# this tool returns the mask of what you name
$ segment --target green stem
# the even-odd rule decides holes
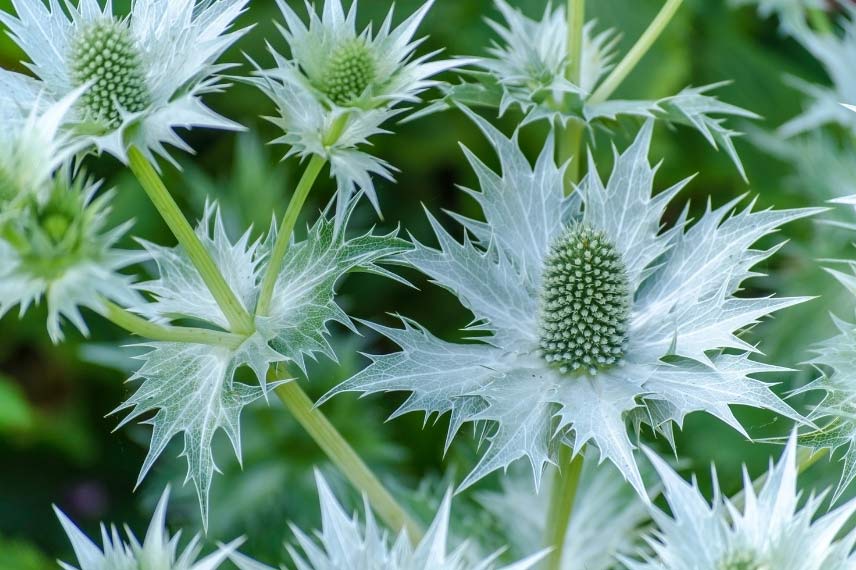
[[[568,57],[567,78],[572,84],[579,85],[581,76],[581,70],[583,35],[583,31],[585,20],[585,0],[567,0],[568,35],[567,40]],[[560,164],[570,160],[565,176],[565,194],[569,195],[573,191],[574,185],[579,181],[582,164],[580,153],[582,138],[585,126],[583,122],[578,120],[570,120],[565,128],[560,140],[559,146]]]
[[[222,346],[232,349],[238,348],[244,340],[242,336],[208,329],[162,325],[156,324],[130,312],[109,301],[103,301],[104,309],[104,317],[129,332],[151,340],[169,342],[178,342]]]
[[[570,522],[584,461],[582,451],[573,458],[571,448],[562,445],[559,462],[560,470],[556,475],[551,492],[551,498],[546,531],[546,546],[552,548],[546,562],[546,570],[560,570],[564,551],[565,540]]]
[[[254,323],[252,318],[231,289],[209,253],[203,245],[154,169],[139,149],[132,147],[129,151],[130,167],[150,199],[196,268],[229,322],[233,333],[248,335],[254,330]]]
[[[326,162],[325,158],[319,155],[313,155],[299,182],[295,192],[292,196],[278,231],[277,238],[271,253],[266,271],[262,283],[256,310],[256,315],[266,315],[273,295],[276,282],[283,264],[284,258],[290,244],[293,230],[303,206],[323,166]]]
[[[301,388],[295,380],[275,388],[277,395],[301,425],[354,487],[365,495],[376,514],[394,531],[406,530],[413,544],[417,544],[424,534],[422,529],[407,513],[377,478],[321,411],[315,408],[312,401]]]
[[[683,0],[667,0],[665,4],[660,11],[630,50],[600,86],[596,90],[589,99],[589,103],[601,103],[608,99],[648,51],[667,26],[681,5]]]

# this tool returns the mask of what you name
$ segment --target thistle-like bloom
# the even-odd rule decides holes
[[[634,553],[641,544],[643,526],[650,521],[648,507],[624,480],[620,473],[611,466],[587,462],[584,467],[573,509],[573,514],[565,536],[561,570],[610,570],[617,567],[617,555]],[[542,489],[540,493],[534,492],[530,483],[522,473],[515,473],[511,476],[502,478],[502,491],[481,493],[478,500],[499,524],[503,536],[507,538],[511,553],[518,555],[529,554],[533,544],[540,544],[546,534],[547,514],[550,508],[550,493]],[[545,480],[545,487],[549,489],[550,480]]]
[[[832,86],[823,86],[791,78],[792,84],[809,98],[807,106],[803,113],[781,126],[779,131],[784,136],[791,136],[804,132],[810,132],[826,124],[838,124],[856,133],[856,114],[840,103],[856,103],[856,83],[851,72],[851,63],[853,55],[856,51],[856,8],[846,8],[847,17],[838,20],[842,30],[841,34],[821,34],[812,30],[803,22],[793,35],[823,66],[832,83]]]
[[[570,121],[578,121],[587,124],[614,120],[621,115],[654,117],[676,124],[682,124],[698,130],[715,149],[722,146],[745,179],[745,173],[732,140],[738,133],[724,126],[725,117],[759,118],[754,113],[720,101],[707,93],[724,84],[720,83],[697,88],[687,87],[676,95],[657,100],[595,100],[592,96],[608,74],[616,59],[617,34],[611,30],[596,32],[596,22],[590,21],[583,27],[579,60],[579,81],[569,80],[569,69],[574,63],[568,57],[568,25],[563,4],[554,9],[549,3],[540,21],[529,18],[504,0],[496,0],[496,5],[505,23],[489,22],[501,39],[489,49],[490,57],[477,60],[477,65],[485,71],[471,75],[478,81],[445,87],[446,98],[427,108],[425,113],[448,107],[451,100],[465,104],[496,107],[501,115],[514,106],[525,114],[523,123],[544,119],[563,125]]]
[[[392,27],[392,8],[375,34],[369,26],[360,32],[356,30],[357,1],[353,2],[346,14],[340,0],[325,0],[320,18],[309,6],[309,24],[305,24],[284,0],[277,0],[286,24],[281,30],[290,50],[290,58],[272,50],[276,68],[258,71],[255,83],[278,106],[278,116],[271,119],[285,134],[273,142],[290,145],[286,156],[321,156],[328,160],[339,187],[337,221],[341,222],[351,196],[357,188],[363,190],[375,208],[380,210],[371,175],[392,179],[392,166],[361,149],[372,135],[386,132],[380,127],[387,120],[402,113],[401,103],[418,103],[420,93],[438,83],[430,77],[467,62],[446,60],[430,61],[436,52],[415,57],[414,52],[422,41],[412,38],[431,5],[429,1],[397,27]]]
[[[344,231],[335,231],[333,222],[322,216],[308,231],[306,240],[292,243],[282,263],[268,315],[255,318],[255,331],[246,338],[235,335],[206,345],[187,342],[144,342],[149,351],[139,358],[143,363],[130,380],[141,382],[136,392],[114,411],[129,411],[120,426],[155,412],[146,422],[153,425],[150,448],[139,475],[141,481],[173,438],[182,434],[189,481],[196,485],[203,521],[207,526],[209,490],[216,467],[211,443],[217,430],[225,431],[240,461],[240,414],[246,405],[264,396],[280,382],[267,383],[267,373],[274,363],[290,362],[305,370],[305,359],[320,354],[336,359],[327,337],[330,320],[354,329],[352,321],[335,302],[334,286],[346,273],[356,270],[398,278],[375,263],[407,249],[407,243],[393,235],[368,234],[346,239]],[[138,285],[152,300],[147,303],[138,303],[131,309],[160,322],[182,320],[205,323],[210,329],[228,329],[227,319],[185,251],[181,247],[169,248],[143,243],[158,267],[158,278]],[[243,307],[253,314],[269,251],[276,238],[276,223],[265,240],[251,241],[249,230],[233,243],[227,234],[216,206],[208,205],[196,232]],[[258,385],[235,380],[235,370],[245,366],[255,374]]]
[[[180,532],[171,538],[165,526],[166,511],[169,495],[168,487],[159,501],[142,544],[137,539],[126,527],[128,542],[124,542],[115,526],[108,528],[102,524],[101,531],[103,546],[99,548],[59,510],[55,508],[56,513],[71,543],[78,560],[76,567],[62,562],[60,564],[64,570],[214,570],[223,563],[240,543],[240,539],[218,549],[215,553],[198,560],[201,549],[199,536],[194,537],[179,555],[179,547]]]
[[[115,243],[129,230],[130,222],[105,230],[112,192],[95,197],[100,185],[91,183],[81,176],[72,180],[66,172],[59,172],[48,185],[44,200],[34,193],[9,215],[4,216],[0,223],[0,316],[18,304],[22,316],[31,305],[45,296],[48,310],[47,326],[50,337],[55,343],[62,340],[61,318],[68,319],[82,334],[88,334],[88,328],[79,309],[84,307],[101,312],[106,299],[122,304],[139,304],[140,296],[132,287],[133,278],[119,273],[121,269],[146,259],[140,253],[114,248]]]
[[[833,316],[839,334],[821,343],[813,350],[815,355],[809,362],[817,367],[823,373],[818,379],[795,391],[795,395],[817,390],[825,393],[823,399],[813,408],[808,417],[820,428],[800,435],[800,443],[813,449],[843,450],[841,458],[843,465],[841,476],[833,495],[833,501],[837,501],[856,476],[856,374],[853,364],[856,359],[856,325]],[[851,294],[856,295],[856,263],[843,260],[849,270],[827,269]]]
[[[127,162],[127,148],[135,145],[151,158],[153,153],[168,157],[165,143],[187,151],[191,150],[173,129],[197,127],[236,129],[240,126],[216,114],[202,103],[201,95],[222,90],[219,74],[230,66],[215,62],[244,31],[227,33],[234,20],[245,8],[247,0],[220,0],[215,2],[191,0],[140,0],[133,2],[130,17],[116,17],[109,1],[102,7],[97,0],[79,0],[76,6],[69,2],[60,5],[59,0],[13,0],[16,16],[0,11],[0,21],[7,26],[12,37],[31,60],[27,65],[37,79],[0,69],[0,90],[20,105],[28,106],[40,96],[59,100],[83,86],[85,90],[68,122],[90,144]]]
[[[350,570],[493,570],[497,554],[480,561],[472,561],[468,555],[468,544],[462,544],[450,552],[447,547],[452,493],[447,493],[431,526],[418,544],[414,547],[404,530],[392,542],[387,532],[379,527],[366,501],[365,506],[365,524],[360,523],[356,515],[350,516],[340,504],[321,475],[315,472],[321,507],[322,529],[316,533],[317,540],[297,528],[292,527],[298,545],[287,548],[297,570],[340,570],[346,568]],[[241,555],[233,554],[231,558],[241,570],[274,570]],[[525,570],[533,567],[547,553],[538,553],[518,562],[496,570]]]
[[[779,462],[770,468],[762,488],[757,494],[748,473],[744,470],[744,504],[742,508],[721,494],[714,472],[714,497],[709,504],[695,482],[687,483],[654,453],[647,453],[660,475],[671,515],[652,506],[652,514],[658,529],[647,539],[652,551],[643,561],[624,559],[624,564],[630,570],[842,570],[854,567],[845,562],[856,538],[854,532],[836,542],[836,537],[856,510],[856,499],[815,519],[825,495],[810,496],[802,508],[798,508],[796,438],[791,437]]]
[[[746,434],[729,409],[730,403],[766,408],[792,418],[801,418],[752,374],[784,370],[749,359],[756,348],[736,335],[763,317],[805,299],[735,296],[745,279],[758,275],[750,269],[779,249],[753,250],[752,244],[782,224],[817,212],[811,209],[751,212],[752,206],[734,212],[738,199],[707,213],[690,225],[685,212],[671,229],[660,231],[664,209],[687,181],[653,195],[654,170],[646,159],[654,123],[647,122],[630,148],[616,158],[612,176],[605,188],[591,159],[586,178],[567,199],[563,193],[563,170],[554,164],[552,138],[545,145],[533,169],[517,145],[478,116],[471,114],[498,153],[503,172],[495,173],[470,152],[466,154],[480,181],[481,192],[467,191],[482,207],[486,222],[454,215],[468,233],[460,244],[432,217],[439,250],[418,243],[403,259],[457,296],[476,318],[470,329],[490,333],[469,344],[446,342],[407,319],[402,329],[371,325],[402,348],[402,352],[372,357],[371,365],[329,393],[408,391],[411,395],[394,415],[420,410],[430,414],[451,413],[448,442],[465,422],[489,422],[487,451],[463,483],[464,487],[524,456],[531,462],[537,482],[561,443],[578,452],[588,443],[598,448],[602,459],[610,459],[642,495],[644,490],[626,425],[645,423],[670,438],[673,424],[680,426],[687,413],[704,410]]]

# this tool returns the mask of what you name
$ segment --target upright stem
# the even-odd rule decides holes
[[[419,543],[424,533],[420,527],[394,498],[340,434],[321,411],[314,407],[313,402],[300,387],[295,380],[275,388],[277,395],[297,420],[356,489],[364,493],[373,509],[389,528],[397,532],[406,530],[413,543]]]
[[[598,103],[606,101],[634,68],[651,47],[667,26],[681,5],[683,0],[668,0],[631,49],[589,99],[589,103]]]
[[[582,55],[583,33],[585,18],[585,0],[567,0],[567,15],[568,21],[567,32],[568,66],[566,72],[568,80],[576,85],[580,85]],[[579,156],[585,124],[581,121],[572,119],[567,124],[559,143],[559,150],[561,163],[571,159],[566,175],[565,193],[570,195],[575,183],[579,181],[582,161]]]
[[[203,245],[154,169],[143,154],[136,148],[132,147],[129,151],[130,167],[150,199],[196,268],[229,322],[233,333],[248,335],[254,330],[254,321],[228,285],[210,254]]]
[[[156,324],[130,312],[109,301],[104,300],[104,317],[120,327],[131,333],[151,340],[167,342],[178,342],[222,346],[232,349],[238,348],[244,340],[243,336],[208,329],[189,327],[182,327]]]
[[[553,482],[546,533],[546,546],[552,548],[546,560],[546,570],[559,570],[564,553],[564,546],[583,467],[583,456],[581,451],[576,457],[571,458],[572,450],[566,446],[562,446],[560,453],[559,469]]]
[[[294,227],[304,204],[321,169],[326,162],[325,158],[319,155],[313,155],[298,184],[297,188],[292,196],[278,231],[277,236],[262,283],[256,310],[256,315],[266,315],[271,302],[276,282],[280,272],[284,258],[290,243]]]

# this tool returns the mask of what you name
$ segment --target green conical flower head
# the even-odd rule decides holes
[[[324,93],[337,105],[346,106],[359,97],[374,80],[376,75],[376,63],[373,55],[363,39],[355,38],[343,42],[332,51],[327,62],[320,80],[319,88]]]
[[[71,65],[72,79],[77,86],[92,84],[82,97],[81,102],[89,119],[102,123],[109,128],[114,128],[121,124],[120,109],[131,113],[143,111],[149,105],[150,95],[145,80],[142,58],[134,42],[126,23],[106,18],[81,28],[73,39],[71,46]]]
[[[595,374],[598,369],[610,367],[622,359],[626,340],[630,298],[628,281],[624,264],[617,250],[602,233],[582,225],[569,228],[552,246],[544,266],[540,322],[540,351],[546,360],[567,374],[586,373]]]

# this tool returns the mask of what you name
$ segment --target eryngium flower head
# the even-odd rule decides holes
[[[234,129],[241,127],[210,110],[201,100],[201,95],[222,90],[218,74],[231,66],[216,63],[220,56],[244,31],[226,33],[244,9],[248,0],[139,0],[132,3],[131,13],[126,19],[114,16],[111,1],[102,7],[97,0],[79,0],[76,6],[67,1],[62,7],[58,0],[13,0],[16,16],[0,11],[0,21],[7,26],[12,37],[29,57],[28,67],[38,79],[0,69],[0,90],[10,91],[19,104],[26,105],[41,93],[57,101],[82,86],[85,90],[69,120],[76,132],[96,148],[127,162],[127,148],[137,146],[151,158],[153,152],[167,157],[166,143],[184,150],[191,150],[173,129],[199,127]]]
[[[646,159],[654,123],[647,122],[630,148],[617,157],[609,183],[604,186],[591,159],[586,178],[567,199],[563,192],[563,169],[555,166],[553,139],[545,145],[533,169],[516,144],[476,115],[472,115],[499,155],[503,173],[495,173],[468,150],[466,154],[481,183],[481,192],[467,191],[482,207],[486,222],[454,215],[467,231],[461,244],[431,217],[440,249],[420,244],[402,257],[437,283],[453,292],[475,316],[473,329],[491,333],[480,342],[462,344],[443,341],[409,320],[402,329],[371,325],[401,347],[403,352],[372,357],[372,364],[326,396],[351,391],[367,393],[394,391],[412,392],[395,416],[411,411],[451,414],[448,443],[464,422],[490,422],[487,452],[463,483],[464,487],[522,457],[530,459],[537,480],[561,443],[577,451],[590,442],[628,478],[640,493],[644,493],[627,428],[628,420],[637,427],[644,422],[671,439],[671,429],[693,411],[707,411],[745,434],[728,407],[731,403],[769,409],[792,418],[800,417],[752,374],[783,370],[749,359],[756,348],[736,335],[765,316],[804,299],[736,296],[744,280],[756,275],[750,268],[779,249],[753,250],[750,246],[782,224],[816,212],[811,209],[751,212],[752,206],[733,212],[739,199],[707,213],[690,225],[685,211],[670,230],[660,228],[664,209],[686,182],[652,195],[655,170]]]
[[[114,248],[115,243],[129,230],[130,222],[109,230],[105,229],[109,208],[110,192],[95,197],[100,185],[88,183],[82,175],[72,180],[67,171],[60,171],[54,178],[44,201],[34,194],[0,223],[0,316],[18,304],[22,316],[33,302],[37,302],[44,296],[47,302],[48,314],[47,326],[50,337],[55,342],[62,341],[61,317],[68,319],[82,334],[88,334],[88,328],[78,308],[85,307],[97,311],[103,310],[105,299],[122,304],[136,304],[140,302],[139,294],[132,289],[132,278],[118,273],[121,269],[143,260],[144,255]]]
[[[782,136],[792,136],[800,133],[813,131],[822,126],[831,123],[840,125],[856,133],[856,115],[840,103],[856,103],[856,83],[851,72],[853,55],[856,51],[856,7],[841,6],[848,17],[837,18],[837,22],[842,29],[842,33],[818,33],[809,28],[803,20],[792,35],[821,63],[832,82],[831,86],[820,85],[794,78],[789,78],[792,85],[804,93],[808,99],[805,111],[780,127],[779,131]]]
[[[346,13],[340,0],[325,0],[320,18],[310,6],[308,26],[284,0],[277,0],[286,24],[281,30],[290,50],[290,58],[272,50],[276,68],[258,71],[255,83],[278,106],[278,116],[271,119],[285,134],[273,142],[291,146],[286,156],[322,155],[329,161],[340,188],[337,221],[341,222],[345,207],[356,188],[363,189],[375,208],[379,209],[372,179],[373,173],[390,180],[392,168],[389,164],[359,149],[373,135],[385,132],[381,127],[384,122],[401,113],[400,103],[418,103],[420,93],[437,84],[431,77],[466,61],[430,60],[437,52],[414,57],[414,52],[422,40],[414,40],[413,36],[433,1],[429,1],[397,27],[392,27],[392,8],[375,34],[369,26],[359,33],[356,28],[357,2],[353,2]]]
[[[744,468],[743,508],[723,495],[713,474],[713,500],[709,503],[694,480],[692,484],[685,481],[661,459],[649,450],[648,455],[660,475],[671,514],[667,514],[656,507],[650,508],[658,529],[647,539],[652,552],[642,560],[623,559],[628,570],[796,570],[844,570],[853,566],[844,563],[856,537],[853,533],[836,542],[836,538],[856,509],[856,500],[852,500],[839,508],[814,519],[826,494],[811,495],[802,507],[798,508],[796,438],[792,436],[776,466],[771,465],[759,493]]]
[[[365,503],[365,524],[360,523],[356,515],[350,516],[340,504],[321,475],[315,472],[321,507],[322,528],[313,538],[296,527],[292,527],[298,545],[288,547],[288,551],[298,570],[439,570],[493,570],[497,554],[480,561],[471,560],[468,543],[462,544],[450,552],[447,547],[452,493],[447,493],[432,524],[420,542],[414,546],[404,530],[392,541],[387,532],[379,527],[366,500]],[[518,562],[496,570],[525,570],[533,567],[546,553],[538,553]],[[231,558],[241,570],[274,570],[242,556],[233,554]]]
[[[169,495],[168,487],[159,501],[142,544],[138,540],[126,527],[128,542],[124,541],[115,526],[108,528],[102,524],[101,531],[103,547],[99,548],[59,510],[55,508],[56,513],[71,543],[78,560],[77,567],[61,562],[60,565],[66,570],[215,570],[224,562],[241,541],[240,539],[220,548],[215,553],[198,560],[201,549],[199,537],[195,536],[180,554],[178,549],[180,532],[171,538],[165,526],[166,511]]]
[[[726,117],[759,118],[754,113],[720,101],[709,93],[724,84],[718,83],[697,87],[686,87],[675,95],[656,100],[635,99],[627,100],[610,99],[598,91],[614,65],[619,37],[613,30],[596,32],[596,21],[587,22],[581,29],[579,61],[571,61],[568,48],[569,36],[564,3],[548,3],[541,19],[529,18],[505,0],[496,0],[496,6],[504,22],[488,21],[500,39],[488,50],[491,57],[477,59],[476,64],[484,71],[470,74],[476,81],[440,87],[446,94],[445,98],[429,106],[424,112],[448,108],[450,100],[466,105],[477,99],[479,106],[495,107],[502,116],[509,108],[519,108],[524,114],[523,123],[546,119],[555,124],[565,125],[569,121],[591,124],[615,121],[621,115],[651,117],[696,129],[715,148],[723,148],[744,178],[745,173],[732,139],[740,134],[724,125]],[[578,66],[578,77],[573,79],[570,70]]]

